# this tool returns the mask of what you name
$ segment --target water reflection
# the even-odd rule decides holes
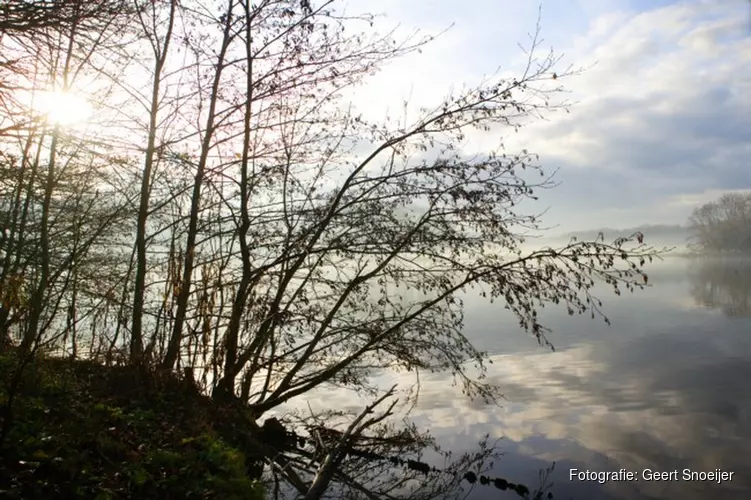
[[[504,323],[492,328],[467,331],[495,355],[489,376],[503,388],[507,401],[501,409],[469,400],[448,389],[448,377],[438,374],[421,376],[422,396],[411,420],[430,430],[445,449],[469,451],[482,435],[502,437],[501,448],[507,453],[491,474],[529,485],[537,485],[539,470],[557,462],[553,477],[555,498],[595,499],[751,499],[751,384],[751,314],[747,314],[751,267],[725,263],[676,260],[653,272],[655,286],[639,294],[606,301],[607,311],[613,322],[612,329],[588,320],[552,314],[546,323],[553,326],[557,353],[506,341],[523,335]],[[648,482],[640,474],[646,469],[667,472],[686,469],[701,472],[720,470],[734,472],[733,480],[722,483],[678,480]],[[569,469],[611,473],[622,468],[639,474],[638,481],[600,483],[569,481]],[[474,305],[468,323],[484,328],[492,322],[481,318],[498,318],[493,306]],[[469,498],[516,498],[491,488],[477,488]],[[349,395],[327,395],[323,405],[356,405]],[[707,308],[693,307],[698,296]],[[714,306],[728,313],[719,315],[711,310]],[[387,383],[400,381],[396,376]]]
[[[523,457],[558,462],[555,493],[558,498],[614,498],[697,499],[715,497],[733,499],[751,498],[751,395],[751,349],[748,298],[751,279],[748,263],[711,261],[688,267],[681,280],[670,279],[645,294],[609,302],[609,309],[617,319],[605,338],[571,332],[575,341],[558,353],[516,353],[496,356],[494,379],[504,387],[509,403],[501,410],[473,406],[456,400],[448,404],[439,390],[433,393],[423,420],[435,428],[446,426],[445,439],[457,446],[476,429],[506,436],[505,449],[510,452],[503,466],[506,472]],[[568,481],[569,468],[595,471],[642,470],[669,471],[677,470],[712,471],[718,468],[735,473],[732,481],[723,483],[674,480],[661,482],[638,481],[600,484]],[[711,290],[709,306],[723,308],[727,316],[685,307],[686,302],[701,288]],[[537,470],[517,470],[530,482]],[[463,422],[454,426],[455,438],[448,431],[451,420]]]
[[[696,261],[696,265],[691,266],[689,274],[691,285],[691,294],[698,304],[705,307],[720,309],[729,316],[751,316],[751,259],[731,258],[724,259],[709,259]]]

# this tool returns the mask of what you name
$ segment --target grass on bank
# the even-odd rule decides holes
[[[0,499],[111,499],[132,498],[261,500],[265,495],[257,479],[261,472],[258,444],[249,433],[248,416],[234,408],[223,407],[189,389],[178,379],[147,374],[122,367],[107,367],[93,362],[40,357],[25,367],[12,407],[11,427],[0,449]],[[15,353],[0,353],[0,380],[9,381],[19,363]],[[9,397],[8,382],[0,388],[0,412],[4,412]]]

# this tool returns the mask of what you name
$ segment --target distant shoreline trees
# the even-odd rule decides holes
[[[728,193],[724,195],[716,201],[707,203],[695,209],[689,219],[689,228],[692,234],[691,239],[691,247],[698,253],[714,253],[751,254],[751,194]]]

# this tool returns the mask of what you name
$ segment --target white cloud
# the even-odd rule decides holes
[[[561,168],[558,179],[564,184],[545,194],[539,208],[552,207],[545,221],[567,227],[634,225],[649,222],[683,223],[693,206],[675,200],[705,199],[702,193],[751,188],[748,159],[751,148],[751,41],[747,2],[718,2],[688,1],[652,8],[666,2],[600,2],[567,0],[543,3],[543,34],[548,44],[563,48],[564,64],[596,65],[565,82],[576,102],[570,114],[552,114],[548,121],[535,123],[516,134],[497,129],[492,137],[473,135],[467,146],[475,150],[496,147],[501,133],[508,149],[526,147],[540,154],[545,165]],[[525,42],[525,34],[533,30],[537,4],[520,2],[476,2],[469,8],[460,3],[443,1],[427,3],[385,2],[380,8],[407,27],[426,25],[434,32],[454,22],[456,26],[423,52],[393,64],[371,82],[357,104],[379,118],[388,110],[399,115],[402,97],[412,96],[415,105],[438,103],[452,85],[476,81],[505,63],[507,68],[520,61],[516,42]],[[633,6],[651,9],[635,12]]]

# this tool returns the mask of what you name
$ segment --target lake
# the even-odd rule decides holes
[[[409,417],[420,426],[430,429],[441,445],[456,452],[468,451],[486,434],[500,438],[499,448],[506,453],[490,474],[535,487],[539,482],[539,471],[556,462],[551,491],[556,499],[663,499],[751,499],[751,305],[751,261],[738,260],[668,258],[647,268],[652,287],[619,297],[606,290],[599,294],[612,326],[586,316],[569,317],[564,311],[545,311],[544,320],[554,330],[549,337],[557,352],[541,347],[518,327],[501,306],[468,298],[466,313],[466,333],[479,347],[492,353],[489,376],[502,387],[507,401],[500,408],[464,398],[458,389],[448,389],[450,376],[423,376],[420,403]],[[605,482],[570,480],[570,470],[598,472],[633,471],[638,480]],[[732,481],[683,481],[684,468],[696,472],[732,471]],[[516,494],[477,484],[468,498],[517,498]],[[327,396],[326,404],[355,408],[363,406],[340,394]],[[642,472],[648,469],[657,472],[679,472],[666,481],[647,481]]]

